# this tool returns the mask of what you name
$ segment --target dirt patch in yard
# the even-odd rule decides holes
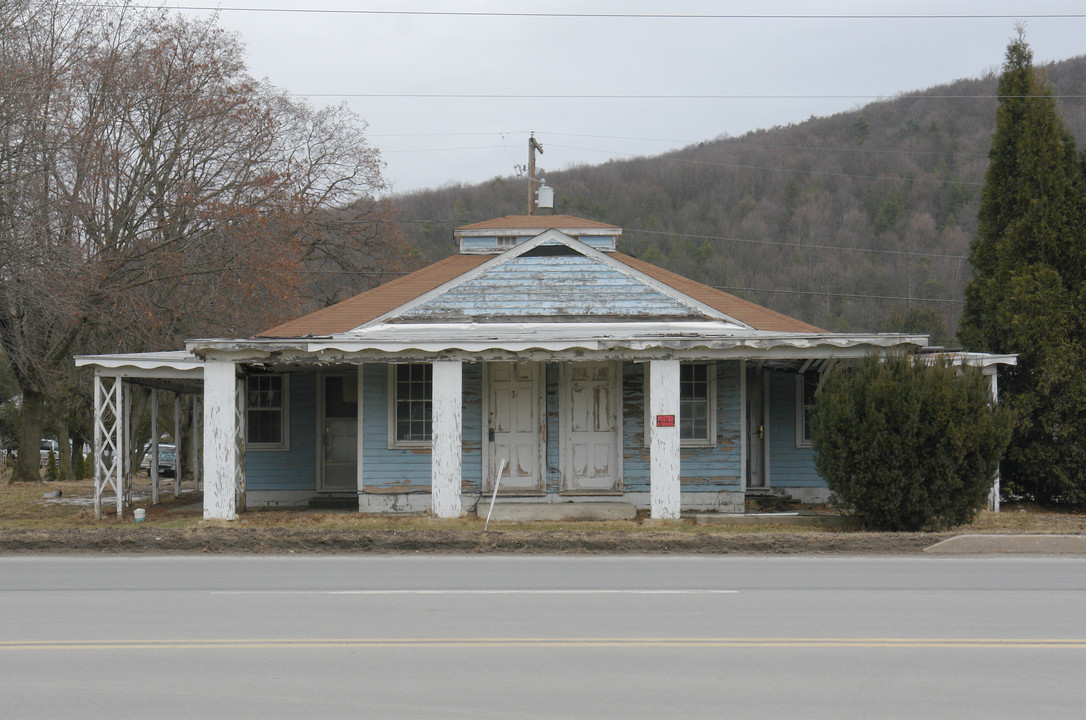
[[[375,516],[343,511],[252,511],[231,522],[202,521],[201,496],[190,489],[175,499],[172,482],[163,488],[160,504],[151,505],[148,480],[140,478],[134,486],[134,506],[145,509],[146,520],[135,523],[131,507],[118,519],[114,504],[106,504],[102,521],[93,516],[93,483],[0,484],[0,554],[48,553],[137,554],[444,553],[566,554],[723,554],[744,555],[829,554],[862,555],[916,554],[939,541],[960,533],[1086,533],[1086,515],[1028,506],[1011,506],[1001,514],[982,513],[972,525],[943,533],[880,533],[838,528],[795,528],[767,523],[753,526],[703,525],[691,521],[660,523],[645,521],[493,523],[485,532],[483,520],[472,516],[454,520],[437,520],[422,516]],[[44,497],[59,490],[61,497]]]

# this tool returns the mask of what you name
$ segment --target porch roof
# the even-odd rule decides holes
[[[108,376],[188,379],[202,379],[204,360],[187,351],[174,351],[88,355],[75,356],[75,367],[93,367],[98,374]]]
[[[335,356],[348,363],[354,357],[371,359],[455,355],[465,359],[491,359],[510,352],[535,359],[575,360],[581,357],[621,357],[628,360],[649,359],[665,354],[688,357],[766,359],[848,357],[859,357],[873,350],[897,348],[915,350],[926,345],[927,336],[902,334],[792,333],[754,331],[721,321],[616,323],[606,322],[464,323],[386,323],[320,338],[276,339],[206,339],[189,341],[186,346],[191,353],[256,362],[282,360],[293,362],[306,360],[328,361]]]
[[[203,380],[204,361],[189,351],[172,351],[74,356],[76,367],[93,367],[97,376],[120,378],[142,385],[180,393],[199,393]]]

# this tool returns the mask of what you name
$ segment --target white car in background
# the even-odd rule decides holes
[[[176,450],[174,445],[170,444],[158,444],[158,468],[160,477],[173,477],[176,473]],[[140,470],[149,474],[151,462],[151,446],[149,445],[145,448],[145,453],[140,465]]]
[[[52,452],[55,461],[59,461],[60,454],[59,443],[57,440],[45,439],[41,439],[40,444],[40,467],[45,467],[48,462],[50,452]]]

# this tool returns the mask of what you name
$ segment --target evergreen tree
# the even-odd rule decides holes
[[[1018,365],[1000,373],[1001,396],[1015,411],[1018,419],[1002,470],[1006,488],[1043,500],[1086,504],[1086,240],[1084,236],[1082,170],[1073,139],[1063,125],[1052,88],[1033,68],[1032,55],[1021,31],[1009,45],[999,85],[1000,98],[978,220],[978,232],[970,248],[974,275],[968,284],[959,337],[967,349],[1018,354]]]
[[[826,481],[837,505],[858,513],[871,528],[894,531],[949,527],[969,522],[984,503],[1010,434],[1011,416],[1007,409],[990,402],[987,380],[976,367],[956,367],[943,360],[918,360],[913,356],[899,354],[886,357],[870,356],[858,367],[831,371],[817,397],[812,428],[816,470]]]
[[[53,481],[57,480],[59,476],[56,456],[54,450],[50,449],[47,456],[46,471],[46,480]]]

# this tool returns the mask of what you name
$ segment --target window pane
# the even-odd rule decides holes
[[[431,437],[430,421],[432,412],[432,364],[419,364],[396,365],[395,403],[396,419],[395,417],[396,439],[406,441],[429,441]]]
[[[802,420],[803,424],[800,435],[801,439],[804,443],[809,443],[811,439],[810,425],[815,403],[815,395],[817,390],[820,377],[818,373],[805,373],[803,377]]]
[[[254,375],[247,378],[247,442],[258,444],[279,444],[283,442],[284,397],[283,390],[283,377],[279,375]]]
[[[685,440],[709,440],[711,431],[709,426],[710,410],[710,364],[699,363],[699,364],[680,364],[680,439]]]

